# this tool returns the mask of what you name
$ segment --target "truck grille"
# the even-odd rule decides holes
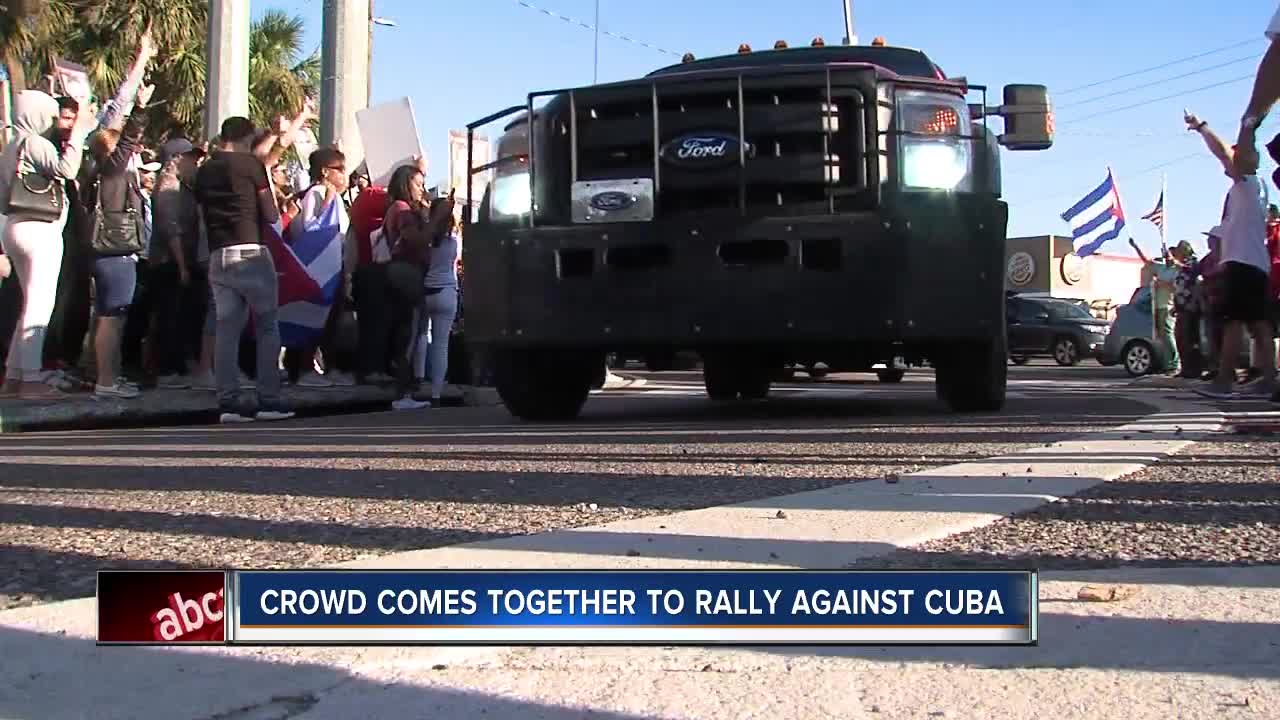
[[[744,215],[765,216],[848,209],[868,189],[868,146],[876,146],[865,125],[867,95],[861,86],[847,81],[858,74],[843,72],[844,84],[833,85],[831,72],[811,72],[751,78],[655,79],[650,83],[583,89],[557,99],[550,117],[552,173],[542,176],[556,185],[551,202],[558,209],[566,208],[571,182],[649,178],[654,180],[658,216],[705,210],[740,210]],[[728,139],[726,156],[711,162],[681,162],[672,156],[682,139],[706,137]]]

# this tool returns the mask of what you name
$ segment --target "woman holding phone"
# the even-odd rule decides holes
[[[432,262],[437,237],[448,229],[453,216],[453,194],[446,200],[428,204],[423,171],[417,166],[402,166],[395,171],[389,184],[388,193],[389,207],[385,215],[382,228],[391,248],[392,261],[387,266],[388,288],[396,326],[409,329],[397,375],[401,398],[393,403],[393,408],[399,410],[424,409],[429,404],[413,399],[415,316],[423,304],[425,282]]]
[[[452,212],[454,193],[449,195],[450,213],[442,219],[443,227],[431,240],[429,268],[424,279],[424,298],[419,313],[415,354],[415,370],[418,377],[426,378],[429,369],[430,398],[433,407],[439,407],[447,373],[450,334],[458,309],[458,264],[461,258],[461,238],[457,230],[457,221]]]

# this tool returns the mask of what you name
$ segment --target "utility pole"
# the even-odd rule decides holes
[[[845,45],[857,45],[857,39],[854,29],[854,21],[853,17],[852,4],[851,0],[843,0],[845,31],[846,29],[845,39]]]
[[[322,69],[320,107],[320,127],[319,144],[325,146],[340,142],[349,166],[355,167],[364,159],[364,153],[355,117],[355,113],[368,105],[370,75],[369,70],[371,21],[369,0],[324,0],[322,38]]]
[[[599,54],[600,18],[600,0],[595,0],[594,42],[593,84],[598,84]]]
[[[248,87],[249,69],[250,0],[211,0],[209,7],[206,103],[204,120],[205,138],[212,138],[220,132],[221,123],[229,117],[249,115]]]

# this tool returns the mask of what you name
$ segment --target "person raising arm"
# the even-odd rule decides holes
[[[1237,155],[1244,146],[1230,147],[1206,123],[1193,113],[1188,112],[1183,115],[1189,131],[1198,133],[1202,138],[1211,154],[1218,159],[1223,167],[1225,174],[1233,180],[1238,181],[1245,175],[1256,173],[1256,166],[1252,172],[1246,173],[1241,170],[1243,163],[1237,163]]]
[[[1252,93],[1241,124],[1237,141],[1238,150],[1237,155],[1246,167],[1258,165],[1258,155],[1256,147],[1256,132],[1280,96],[1280,8],[1278,8],[1265,33],[1271,43],[1258,68]]]

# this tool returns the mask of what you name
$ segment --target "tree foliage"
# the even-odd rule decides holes
[[[0,14],[0,57],[11,77],[28,86],[37,86],[50,72],[53,56],[84,65],[96,97],[111,98],[135,59],[141,38],[149,22],[159,55],[149,68],[148,82],[157,85],[148,130],[153,142],[169,136],[202,137],[207,77],[206,44],[209,2],[202,0],[45,0],[39,12],[22,19]],[[252,24],[250,39],[250,111],[252,119],[264,125],[273,117],[298,111],[307,96],[317,97],[320,83],[319,51],[304,56],[302,47],[305,25],[301,17],[270,9]]]

